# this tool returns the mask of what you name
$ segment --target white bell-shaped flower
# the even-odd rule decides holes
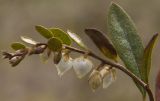
[[[108,88],[116,79],[116,74],[114,73],[116,73],[115,69],[111,68],[113,69],[109,69],[108,67],[103,67],[105,68],[100,71],[100,72],[103,78],[103,88]]]
[[[78,78],[82,78],[83,77],[88,73],[90,72],[93,66],[93,63],[87,58],[83,56],[82,56],[78,58],[76,58],[73,62],[73,67]]]
[[[70,69],[72,68],[72,58],[70,57],[65,57],[65,55],[63,55],[59,63],[57,64],[56,65],[56,69],[57,67],[58,74],[60,77],[66,72]]]
[[[102,82],[102,77],[99,71],[97,70],[92,70],[94,71],[90,74],[89,78],[88,82],[89,80],[89,84],[93,91],[94,91],[101,86]]]
[[[40,58],[42,62],[47,63],[51,55],[51,51],[47,48],[43,53],[39,54]]]

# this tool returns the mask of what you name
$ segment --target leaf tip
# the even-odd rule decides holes
[[[113,2],[111,2],[109,7],[112,8],[119,7],[119,5],[117,3]]]

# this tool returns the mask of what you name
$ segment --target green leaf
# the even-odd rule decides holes
[[[71,45],[71,40],[67,33],[66,33],[60,29],[56,28],[52,28],[49,30],[53,33],[54,37],[55,37],[61,40],[63,44],[70,45]]]
[[[69,30],[67,30],[67,34],[72,38],[72,40],[76,42],[81,48],[86,49],[87,49],[87,47],[83,42],[81,38],[76,34],[72,32]]]
[[[37,31],[38,32],[44,37],[48,39],[53,37],[53,33],[51,31],[44,27],[40,25],[36,25],[38,26],[35,26],[35,28]]]
[[[48,44],[48,48],[53,51],[56,52],[60,51],[62,48],[62,44],[61,40],[58,39],[54,37],[50,38],[52,39],[49,39]]]
[[[25,49],[26,48],[24,44],[23,46],[23,44],[18,42],[15,42],[11,44],[12,49],[16,50]]]
[[[95,29],[85,29],[85,33],[90,37],[95,44],[105,56],[116,61],[117,55],[117,53],[115,49],[108,39],[104,34],[99,31]]]
[[[21,36],[21,40],[27,43],[32,45],[36,45],[38,42],[35,41],[31,38],[25,36]]]
[[[148,79],[151,66],[151,61],[152,51],[156,41],[158,37],[158,34],[159,33],[155,34],[149,42],[145,49],[144,54],[143,60],[144,59],[145,68],[143,72],[144,74],[142,75],[146,75],[145,76],[148,84]]]
[[[108,34],[118,54],[128,69],[137,76],[141,78],[143,80],[145,80],[144,76],[141,75],[143,71],[142,71],[144,67],[143,61],[144,48],[140,38],[138,35],[137,31],[133,22],[129,16],[127,14],[121,7],[114,3],[112,3],[109,9],[108,18],[108,26],[109,34]],[[143,95],[144,98],[146,94],[146,92],[141,86],[137,84],[138,87]]]

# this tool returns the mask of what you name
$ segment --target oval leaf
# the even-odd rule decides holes
[[[55,52],[60,51],[62,48],[62,44],[61,40],[58,39],[53,37],[54,38],[49,39],[48,44],[48,48]]]
[[[54,37],[59,38],[62,42],[62,43],[67,45],[71,45],[71,40],[67,33],[66,33],[60,29],[56,28],[52,28],[49,30],[53,33]]]
[[[31,38],[25,36],[21,36],[21,40],[29,44],[36,45],[38,42],[35,41]]]
[[[18,42],[15,42],[11,44],[12,49],[16,50],[25,49],[26,48],[24,44],[23,46],[23,44]]]
[[[36,25],[38,26],[35,26],[35,28],[37,31],[38,32],[44,37],[48,39],[53,37],[53,33],[51,31],[44,27],[40,25]]]
[[[95,29],[85,29],[85,33],[90,37],[95,44],[106,57],[112,59],[116,61],[117,55],[115,48],[113,46],[109,41],[105,35],[99,31]]]
[[[143,72],[146,78],[147,83],[148,83],[148,79],[151,66],[151,61],[152,51],[155,43],[158,37],[158,33],[156,34],[155,34],[149,42],[145,49],[144,56],[144,60],[145,68]]]
[[[138,35],[137,31],[133,22],[131,19],[123,9],[116,4],[114,3],[112,3],[109,10],[108,17],[108,26],[109,34],[108,34],[112,42],[115,47],[118,54],[128,69],[137,76],[141,78],[143,80],[145,79],[144,76],[141,75],[143,71],[142,72],[142,68],[144,68],[142,59],[143,61],[144,48],[141,41],[140,37]],[[143,97],[146,95],[146,91],[139,85],[138,86],[143,95]]]
[[[87,49],[87,47],[83,42],[81,38],[76,34],[72,32],[69,30],[67,30],[68,35],[78,44],[81,48]]]

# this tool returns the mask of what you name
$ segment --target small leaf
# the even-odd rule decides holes
[[[58,64],[56,64],[56,69],[57,67],[58,74],[60,77],[65,73],[72,68],[72,58],[70,57],[66,59],[65,56],[62,56],[62,58]]]
[[[36,45],[38,42],[35,41],[31,38],[25,36],[21,36],[21,40],[27,43],[32,45]]]
[[[52,39],[49,39],[48,44],[48,48],[55,52],[60,51],[62,48],[62,44],[61,40],[58,39],[54,37],[50,38]]]
[[[73,67],[78,78],[82,78],[90,72],[93,67],[93,66],[92,62],[88,59],[84,57],[78,57],[80,58],[76,58],[73,62]]]
[[[109,41],[105,35],[99,31],[95,29],[85,29],[85,33],[90,37],[95,44],[105,56],[116,61],[117,55],[115,48],[113,46]]]
[[[56,28],[52,28],[49,30],[53,33],[54,37],[59,38],[62,42],[62,43],[67,45],[71,45],[71,40],[67,33],[66,33],[60,29]]]
[[[35,28],[37,31],[38,32],[44,37],[48,39],[53,37],[53,33],[51,31],[44,27],[40,25],[36,25],[38,26],[35,26]]]
[[[147,83],[148,83],[148,79],[151,66],[151,61],[152,51],[156,41],[158,37],[158,33],[156,34],[155,34],[149,42],[145,49],[144,56],[144,60],[145,68],[143,72],[146,78]]]
[[[145,80],[144,76],[142,74],[142,68],[144,68],[143,60],[144,48],[140,38],[138,35],[137,31],[133,22],[129,16],[127,14],[121,7],[114,3],[112,3],[109,9],[108,18],[108,26],[109,34],[108,34],[118,54],[128,69],[137,76],[141,78],[143,80]],[[146,93],[145,89],[141,87],[141,86],[136,83],[138,87],[143,95],[144,98],[146,94]]]
[[[12,49],[16,50],[25,49],[26,48],[24,44],[23,46],[23,44],[18,42],[15,42],[11,44]]]
[[[78,35],[74,33],[69,30],[67,30],[68,35],[78,44],[81,48],[86,49],[87,49],[87,47],[83,42],[82,40]]]

